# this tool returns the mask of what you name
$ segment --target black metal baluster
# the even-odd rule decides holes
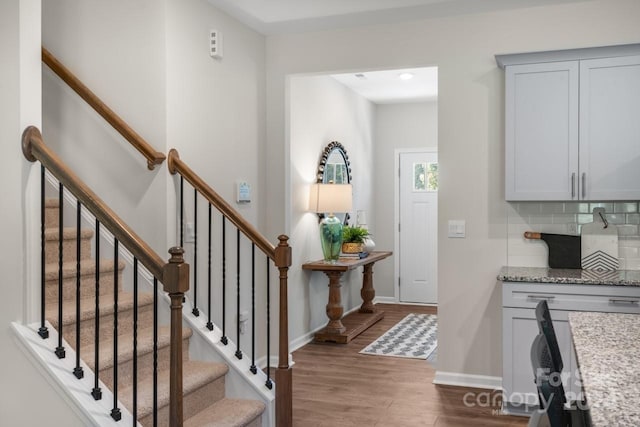
[[[180,247],[184,247],[184,179],[181,175],[180,178]]]
[[[84,375],[83,369],[80,365],[80,315],[81,309],[80,305],[81,297],[81,224],[81,204],[79,200],[77,200],[77,208],[76,217],[77,221],[76,248],[76,350],[76,365],[73,372],[77,379],[81,379]]]
[[[137,426],[137,376],[138,372],[137,365],[138,364],[137,357],[137,334],[138,312],[138,259],[134,256],[133,273],[133,381],[132,379],[133,387],[133,403],[132,407],[133,421],[133,426]]]
[[[253,374],[257,374],[257,368],[255,364],[255,244],[252,244],[252,257],[251,266],[252,272],[251,295],[251,305],[252,327],[252,346],[251,350],[252,356],[252,362],[250,370]]]
[[[221,341],[224,345],[228,345],[228,339],[226,335],[226,218],[223,214],[222,219],[222,334]]]
[[[198,292],[197,283],[198,285],[197,276],[197,263],[198,255],[197,251],[198,227],[198,214],[197,205],[198,193],[196,189],[194,189],[194,246],[193,269],[193,284],[194,306],[192,310],[192,314],[197,317],[200,314],[197,305],[197,298]]]
[[[95,346],[94,387],[91,393],[95,400],[100,400],[102,396],[101,388],[99,386],[99,323],[100,313],[99,306],[100,284],[100,222],[96,217],[95,224],[95,234],[96,238],[95,243],[95,334],[94,338],[95,342]]]
[[[242,353],[240,349],[240,314],[241,316],[240,309],[240,231],[241,230],[237,229],[237,273],[236,277],[237,299],[237,304],[236,311],[237,315],[236,320],[236,324],[237,340],[236,345],[237,349],[235,355],[238,359],[242,359]]]
[[[116,421],[121,420],[121,412],[117,405],[118,403],[118,321],[118,304],[119,282],[119,241],[114,238],[114,254],[113,258],[114,266],[114,275],[113,282],[114,290],[113,294],[114,302],[113,345],[113,355],[114,359],[113,374],[113,407],[111,411],[111,417]]]
[[[38,333],[42,339],[47,339],[49,336],[49,331],[45,324],[45,300],[46,292],[45,287],[46,281],[45,262],[46,264],[45,249],[45,220],[46,216],[45,211],[45,167],[41,165],[41,175],[40,179],[41,189],[40,199],[41,205],[41,276],[41,324]]]
[[[214,328],[211,320],[212,316],[211,303],[212,305],[212,291],[211,287],[212,283],[212,270],[211,266],[212,248],[212,206],[210,202],[208,205],[208,307],[207,305],[208,321],[206,327],[212,332]]]
[[[154,330],[153,333],[154,337],[153,354],[153,426],[157,427],[158,403],[158,332],[158,302],[157,298],[158,294],[158,279],[154,276],[154,298],[153,303],[154,311],[153,326]]]
[[[59,183],[59,210],[58,233],[58,298],[58,345],[54,352],[59,359],[65,358],[65,349],[62,344],[63,334],[63,242],[64,238],[63,233],[63,187],[62,183]]]
[[[267,369],[266,367],[267,379],[265,385],[268,389],[272,389],[273,385],[270,376],[270,342],[271,344],[270,335],[270,258],[268,257],[266,258],[267,266],[267,284],[266,288],[267,296],[267,314],[266,312],[267,320]]]

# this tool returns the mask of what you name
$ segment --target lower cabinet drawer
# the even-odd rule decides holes
[[[640,287],[595,285],[570,285],[548,284],[529,284],[505,282],[503,286],[503,307],[524,308],[534,309],[540,300],[547,300],[550,310],[585,311],[632,313],[640,313]]]

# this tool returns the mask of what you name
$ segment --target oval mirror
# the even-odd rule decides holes
[[[336,184],[344,184],[351,183],[351,173],[350,162],[346,150],[342,144],[336,141],[332,141],[324,149],[319,163],[317,175],[317,183],[328,183],[332,182]]]
[[[351,171],[350,162],[345,148],[340,142],[332,141],[324,148],[319,162],[317,174],[317,182],[322,183],[347,184],[351,183]],[[344,214],[335,214],[339,217],[342,217],[343,223],[347,224],[350,217],[348,213]],[[322,214],[318,214],[321,219],[325,216]]]

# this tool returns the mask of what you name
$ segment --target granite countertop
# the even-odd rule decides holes
[[[619,286],[640,286],[640,270],[621,270],[602,272],[592,270],[572,269],[557,269],[541,267],[508,267],[504,266],[496,279],[507,282],[551,283],[558,284],[610,285]]]
[[[570,312],[569,323],[584,390],[594,427],[617,426],[640,426],[640,315],[632,314],[587,312]]]

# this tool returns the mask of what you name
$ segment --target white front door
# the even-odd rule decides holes
[[[399,153],[400,178],[399,193],[399,214],[400,222],[398,235],[399,241],[399,298],[401,302],[416,303],[437,303],[437,204],[438,168],[437,151]]]

